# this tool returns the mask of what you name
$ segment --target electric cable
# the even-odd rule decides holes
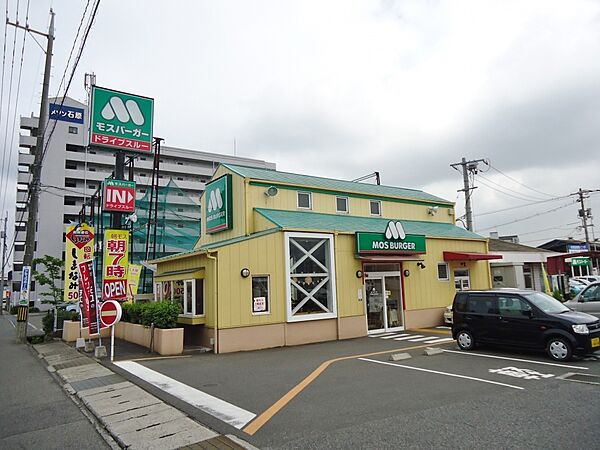
[[[488,159],[488,164],[490,168],[491,168],[502,175],[516,183],[530,190],[539,194],[541,194],[548,197],[555,197],[555,195],[552,195],[531,187],[523,183],[508,175],[499,169],[492,165],[490,161]]]
[[[505,194],[510,195],[502,190],[504,190],[516,194],[515,198],[519,198],[528,201],[539,201],[547,199],[545,198],[535,197],[531,195],[521,192],[515,190],[496,182],[495,181],[480,174],[477,175],[480,180],[484,180],[488,183],[490,183],[498,187],[494,189]]]
[[[515,195],[508,192],[503,191],[493,186],[486,181],[492,181],[490,180],[484,181],[487,179],[485,179],[480,176],[478,176],[478,181],[485,186],[494,191],[510,197],[518,200],[529,201],[535,200],[531,198],[527,198]],[[542,199],[535,199],[536,200],[534,201],[539,201]]]
[[[536,217],[554,212],[563,208],[573,205],[573,202],[569,202],[571,203],[564,204],[558,207],[522,218],[499,224],[481,229],[478,229],[477,232],[480,232],[489,230],[503,226],[524,221]]]
[[[570,195],[563,196],[557,197],[551,199],[540,201],[533,202],[514,206],[486,212],[477,214],[478,217],[494,214],[511,210],[518,209],[524,207],[535,205],[551,202],[563,199],[570,197]]]

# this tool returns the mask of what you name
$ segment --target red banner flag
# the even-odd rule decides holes
[[[93,260],[87,260],[78,264],[80,276],[79,282],[83,295],[82,296],[86,314],[88,318],[89,328],[90,335],[98,334],[99,330],[98,301],[94,269]]]

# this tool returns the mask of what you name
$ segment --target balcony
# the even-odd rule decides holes
[[[23,147],[34,148],[36,144],[37,141],[36,137],[32,136],[24,135],[19,135],[19,146]]]
[[[17,178],[17,183],[22,184],[29,185],[31,177],[31,176],[29,172],[19,172]]]
[[[38,118],[32,117],[20,117],[20,128],[23,129],[28,130],[32,130],[38,128],[39,120]]]
[[[18,160],[18,164],[29,165],[33,164],[35,156],[31,154],[25,154],[19,153]]]

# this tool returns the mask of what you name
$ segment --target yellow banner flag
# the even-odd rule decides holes
[[[128,288],[128,297],[127,295],[128,300],[132,300],[135,295],[137,294],[142,266],[138,264],[130,264],[128,268],[127,280]]]
[[[127,280],[128,268],[129,246],[129,231],[117,229],[106,229],[104,233],[104,256],[103,267],[102,296],[103,300],[125,300],[127,296]]]
[[[545,267],[544,263],[541,264],[542,270],[542,274],[544,285],[545,294],[552,295],[552,293],[549,282],[547,273]]]
[[[66,227],[65,244],[65,273],[64,296],[63,298],[65,302],[75,302],[79,301],[79,280],[78,263],[87,260],[93,259],[94,255],[94,228],[86,224],[72,225]]]

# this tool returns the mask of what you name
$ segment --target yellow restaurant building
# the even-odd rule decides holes
[[[486,238],[455,226],[454,204],[419,190],[352,182],[242,166],[222,164],[206,187],[202,201],[201,236],[194,250],[155,260],[155,297],[180,302],[183,311],[178,320],[185,329],[185,343],[208,346],[218,353],[240,351],[358,337],[373,333],[440,325],[444,308],[451,303],[457,289],[490,289],[489,255]]]

